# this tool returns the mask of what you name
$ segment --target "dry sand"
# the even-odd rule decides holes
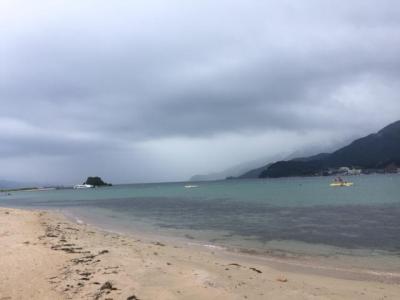
[[[282,267],[269,261],[238,254],[227,253],[221,250],[205,249],[188,245],[181,245],[135,238],[103,231],[84,224],[75,224],[57,213],[0,208],[0,300],[13,299],[170,299],[400,299],[400,286],[398,282],[383,278],[349,278],[335,274],[331,276]]]

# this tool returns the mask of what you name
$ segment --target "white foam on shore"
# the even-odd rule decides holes
[[[228,250],[224,247],[211,244],[204,244],[200,243],[188,242],[187,245],[192,246],[197,246],[204,247],[209,249],[220,250]]]
[[[222,250],[226,249],[223,247],[210,244],[203,244],[202,246],[206,247],[207,248]]]
[[[77,218],[75,219],[76,223],[81,225],[85,224],[84,221],[80,220],[82,219]]]
[[[74,214],[70,211],[66,210],[52,210],[55,211],[61,214],[65,217],[72,222],[73,222],[80,225],[90,225],[89,223],[85,223],[82,219],[79,218]]]

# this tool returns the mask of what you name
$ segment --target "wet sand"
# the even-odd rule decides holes
[[[150,238],[136,237],[107,232],[85,224],[77,224],[54,212],[32,211],[0,208],[0,300],[15,299],[221,299],[397,299],[400,294],[400,286],[396,278],[381,276],[361,276],[355,273],[328,272],[322,269],[309,268],[248,255],[227,252],[223,250],[154,240]]]

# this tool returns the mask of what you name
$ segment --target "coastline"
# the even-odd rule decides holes
[[[399,277],[388,278],[374,273],[364,275],[347,273],[342,270],[329,270],[313,268],[299,264],[285,263],[285,259],[280,260],[261,258],[254,255],[230,252],[210,246],[176,244],[171,241],[158,241],[150,237],[135,237],[130,235],[108,232],[87,224],[72,222],[57,212],[0,208],[0,299],[197,299],[357,299],[396,299],[400,293]]]

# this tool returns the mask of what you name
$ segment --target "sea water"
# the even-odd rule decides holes
[[[380,175],[356,176],[345,178],[355,184],[350,187],[330,187],[331,177],[290,178],[275,179],[232,180],[190,183],[185,182],[120,185],[91,189],[67,189],[27,192],[14,192],[10,195],[0,193],[0,206],[59,210],[70,216],[109,230],[131,233],[141,233],[160,236],[180,238],[189,242],[218,246],[248,253],[275,255],[289,257],[301,256],[326,257],[334,258],[343,257],[355,264],[359,258],[368,258],[368,267],[374,267],[400,271],[400,174]],[[361,260],[359,265],[366,265],[365,261]]]

